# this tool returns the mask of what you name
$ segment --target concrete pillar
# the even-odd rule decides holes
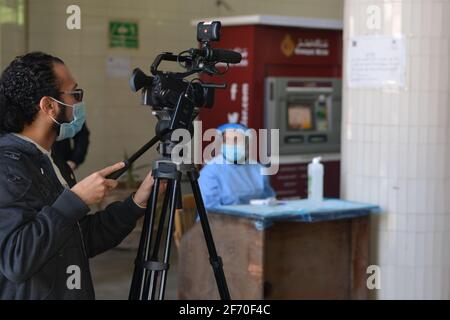
[[[376,87],[357,88],[348,86],[348,73],[344,74],[342,141],[342,195],[344,199],[380,204],[383,209],[383,214],[372,219],[371,263],[381,266],[381,289],[373,291],[378,299],[450,299],[450,125],[449,84],[450,0],[345,0],[344,18],[344,63],[346,67],[349,42],[354,36],[404,36],[406,52],[406,76],[405,86],[400,88]],[[381,20],[379,25],[372,20],[379,12]]]

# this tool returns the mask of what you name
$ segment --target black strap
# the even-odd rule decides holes
[[[212,260],[214,259],[210,258],[210,262],[213,268],[219,268],[223,266],[223,263],[221,257],[217,257],[217,260]]]

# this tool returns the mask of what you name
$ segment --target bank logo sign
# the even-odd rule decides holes
[[[286,34],[281,42],[280,48],[282,52],[286,57],[290,57],[294,55],[299,56],[330,56],[330,45],[328,39],[314,38],[299,38],[295,41],[290,34]]]

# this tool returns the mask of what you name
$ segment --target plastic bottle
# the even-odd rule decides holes
[[[324,168],[322,163],[320,163],[321,157],[315,157],[312,162],[308,166],[308,199],[311,203],[315,205],[319,205],[323,200],[323,188]]]

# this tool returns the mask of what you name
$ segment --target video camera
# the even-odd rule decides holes
[[[142,104],[150,106],[157,118],[156,135],[129,158],[125,162],[125,166],[106,177],[110,179],[116,179],[129,169],[133,163],[155,144],[159,142],[158,149],[162,157],[154,161],[152,175],[155,180],[145,214],[130,290],[129,300],[162,300],[164,296],[170,253],[171,241],[174,224],[175,210],[182,207],[181,178],[185,174],[190,182],[206,243],[210,257],[209,257],[221,299],[230,301],[230,296],[220,257],[217,253],[209,224],[198,181],[199,174],[195,165],[188,163],[175,163],[170,157],[172,148],[178,141],[171,141],[171,132],[177,129],[186,129],[193,133],[193,121],[198,114],[200,108],[212,108],[214,101],[214,92],[216,88],[226,88],[225,84],[204,83],[198,77],[187,81],[187,77],[197,73],[205,73],[212,76],[224,74],[228,69],[228,64],[241,62],[241,55],[233,51],[211,48],[210,42],[220,40],[220,21],[200,22],[197,27],[197,39],[201,44],[199,49],[192,48],[177,55],[167,52],[157,55],[150,69],[152,76],[148,76],[139,69],[135,69],[130,80],[131,89],[135,92],[142,90]],[[187,72],[165,72],[157,70],[162,61],[178,62]],[[160,181],[167,181],[167,187],[161,209],[157,210]],[[156,235],[153,234],[156,211],[160,212]],[[219,62],[227,65],[224,72],[220,72],[216,67]],[[165,243],[163,255],[159,254],[163,234]]]
[[[171,132],[176,129],[183,128],[192,132],[192,122],[198,114],[200,108],[213,108],[215,88],[224,89],[226,84],[205,83],[198,78],[194,78],[190,80],[184,79],[192,75],[202,73],[210,75],[223,75],[228,69],[229,64],[240,63],[242,56],[236,51],[212,48],[209,42],[220,40],[220,32],[221,24],[219,20],[210,22],[200,22],[197,26],[197,39],[201,44],[199,49],[192,48],[175,55],[169,52],[163,52],[156,57],[150,68],[152,76],[148,76],[138,68],[134,69],[129,85],[134,93],[142,89],[142,104],[151,106],[154,113],[159,120],[156,129],[157,136],[164,132]],[[165,72],[157,69],[162,61],[169,61],[176,62],[186,70],[185,72]],[[215,66],[219,63],[226,64],[225,71],[221,72]]]

